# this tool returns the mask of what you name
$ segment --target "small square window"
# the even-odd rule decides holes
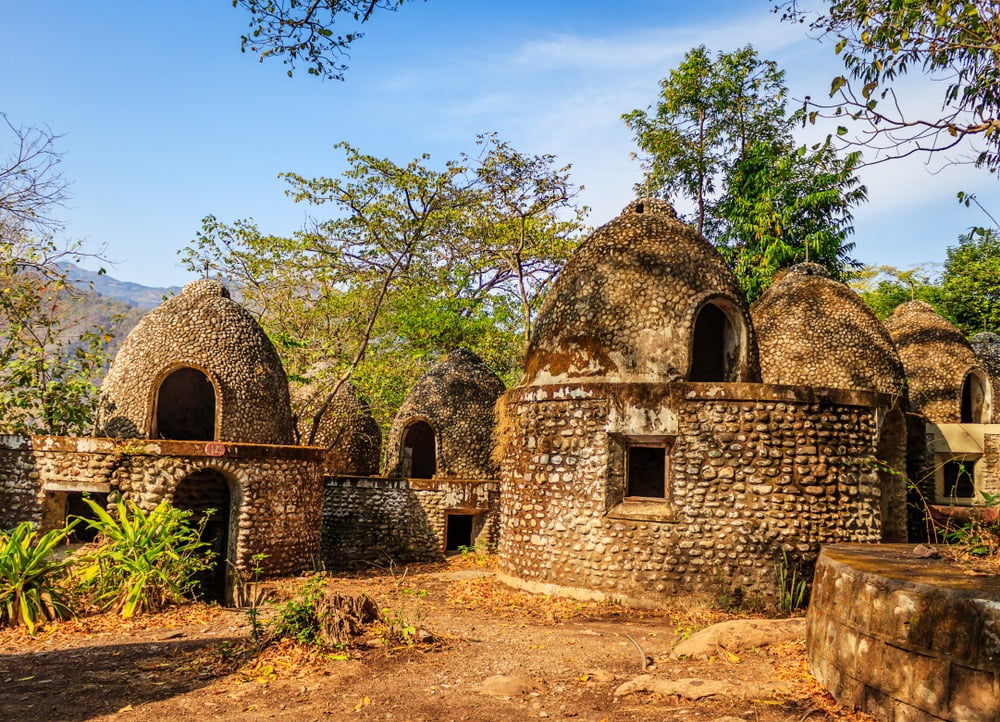
[[[630,445],[627,450],[627,484],[626,497],[633,497],[665,499],[667,495],[667,450],[665,446],[635,445]]]
[[[952,459],[945,462],[943,468],[944,494],[946,498],[967,499],[973,499],[975,495],[975,460]]]

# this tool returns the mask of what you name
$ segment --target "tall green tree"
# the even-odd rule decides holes
[[[821,38],[835,40],[835,50],[842,58],[847,74],[832,79],[829,103],[806,98],[811,120],[821,116],[839,118],[846,122],[837,132],[843,141],[875,151],[869,154],[873,162],[920,153],[936,153],[968,149],[975,164],[996,174],[1000,169],[1000,65],[997,60],[1000,34],[1000,5],[993,0],[824,0],[815,4],[798,0],[782,0],[774,5],[784,19],[805,23]],[[929,82],[921,86],[921,102],[935,95],[937,102],[915,104],[912,98],[899,97],[895,89],[903,78],[913,73],[923,74]],[[857,121],[849,131],[848,120]],[[938,109],[928,113],[926,107]]]
[[[577,190],[568,179],[568,168],[556,166],[554,157],[522,154],[494,136],[483,136],[479,157],[464,156],[434,168],[426,155],[403,166],[341,143],[349,167],[341,176],[312,178],[284,174],[292,200],[329,209],[329,216],[288,237],[266,235],[247,219],[227,224],[209,216],[185,257],[188,267],[219,275],[238,285],[244,300],[276,343],[292,379],[326,395],[327,403],[350,377],[369,399],[378,420],[387,424],[409,388],[439,355],[461,345],[479,354],[502,377],[512,382],[521,366],[525,335],[542,293],[583,232],[582,211],[574,204]],[[327,405],[314,403],[313,430],[317,428]]]
[[[787,109],[788,95],[783,72],[773,61],[762,60],[751,46],[712,57],[703,45],[690,51],[662,83],[657,106],[631,112],[622,116],[643,153],[644,179],[636,191],[689,202],[696,210],[687,220],[721,249],[734,271],[749,302],[758,298],[780,269],[807,259],[825,265],[835,277],[843,277],[857,264],[851,257],[852,209],[868,197],[854,173],[859,156],[840,157],[827,142],[810,148],[796,146],[792,134],[798,116]]]
[[[890,266],[866,266],[853,275],[849,284],[875,313],[879,319],[886,319],[899,304],[914,300],[926,301],[941,313],[941,280],[939,272],[927,264],[922,264],[906,269]]]
[[[942,276],[940,305],[943,312],[953,323],[970,336],[983,331],[1000,332],[1000,233],[995,229],[976,228],[958,237],[958,244],[948,248]]]

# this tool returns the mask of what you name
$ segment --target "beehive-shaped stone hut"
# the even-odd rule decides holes
[[[990,380],[993,392],[992,411],[992,423],[1000,423],[1000,335],[994,333],[982,332],[969,339],[980,364],[987,374]]]
[[[876,456],[890,467],[880,470],[881,493],[880,508],[884,541],[906,541],[907,526],[905,474],[907,469],[907,433],[904,413],[906,380],[902,363],[886,328],[857,294],[843,283],[831,279],[827,270],[816,263],[801,263],[785,271],[765,292],[751,308],[751,315],[757,335],[762,382],[772,384],[878,392],[887,398],[879,420],[879,438]]]
[[[331,397],[329,389],[321,389],[314,385],[301,386],[294,394],[296,409],[299,442],[304,445],[324,447],[325,451],[324,473],[331,476],[338,475],[368,476],[378,473],[381,454],[381,431],[366,401],[359,396],[353,383],[346,381]]]
[[[292,444],[293,432],[286,375],[273,345],[251,315],[231,298],[225,286],[208,278],[187,285],[180,294],[167,300],[146,315],[125,339],[102,385],[103,406],[98,426],[106,436],[122,438],[227,441],[262,444]]]
[[[494,428],[496,424],[494,407],[505,386],[477,355],[467,350],[460,349],[451,352],[419,381],[404,401],[392,425],[387,443],[386,476],[401,478],[425,478],[496,479],[496,467],[492,457]]]
[[[910,408],[934,423],[989,423],[992,417],[992,391],[989,379],[971,346],[959,330],[923,301],[910,301],[897,307],[884,323],[902,359],[908,381]]]
[[[750,310],[757,337],[762,381],[766,383],[814,387],[826,387],[877,392],[892,396],[900,396],[904,393],[905,377],[901,360],[886,328],[856,293],[844,284],[830,278],[827,269],[815,263],[801,263],[787,270],[760,298]]]
[[[621,215],[599,229],[575,251],[560,274],[539,313],[526,356],[525,384],[543,384],[585,380],[650,382],[691,381],[755,381],[759,375],[753,330],[736,281],[715,248],[679,220],[669,204],[661,200],[647,199],[632,202]]]
[[[543,307],[530,344],[522,384],[506,392],[498,405],[501,500],[500,578],[510,584],[538,592],[659,605],[675,594],[777,594],[776,568],[799,565],[806,574],[822,543],[837,541],[875,542],[881,539],[879,479],[869,460],[876,447],[880,417],[892,402],[875,391],[760,384],[755,334],[733,277],[712,245],[678,221],[667,203],[645,200],[633,203],[581,245],[563,269]]]

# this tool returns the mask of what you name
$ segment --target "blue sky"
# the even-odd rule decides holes
[[[265,232],[287,235],[303,224],[308,209],[284,198],[279,172],[333,176],[343,171],[342,156],[332,149],[342,139],[366,152],[404,162],[426,152],[438,163],[473,149],[476,134],[493,130],[523,152],[554,154],[571,165],[595,226],[610,220],[630,199],[640,168],[628,155],[635,149],[620,114],[655,102],[658,82],[693,45],[728,51],[749,43],[785,68],[792,97],[820,96],[840,67],[832,49],[807,37],[801,27],[779,23],[766,0],[681,2],[653,0],[614,3],[585,0],[430,0],[407,5],[399,13],[377,16],[353,51],[346,82],[321,81],[302,72],[289,80],[280,62],[261,63],[238,50],[245,17],[226,0],[178,0],[146,4],[122,0],[0,0],[4,21],[0,36],[0,63],[5,68],[0,107],[15,124],[48,126],[56,134],[72,196],[61,215],[67,236],[107,250],[113,276],[150,285],[182,284],[194,278],[180,267],[177,252],[194,237],[205,214],[225,220],[253,217]],[[979,170],[913,160],[874,166],[863,173],[871,201],[856,212],[855,256],[867,263],[901,265],[941,261],[958,234],[987,219],[955,202],[957,190],[975,191],[991,210],[1000,208],[997,182]],[[916,107],[932,101],[924,82],[912,82],[902,89]]]

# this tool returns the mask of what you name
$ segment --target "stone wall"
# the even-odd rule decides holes
[[[880,541],[878,474],[870,463],[876,447],[876,408],[889,400],[877,394],[748,384],[567,384],[510,390],[505,397],[506,418],[501,436],[502,529],[499,570],[507,582],[532,590],[593,598],[618,598],[641,604],[657,604],[678,593],[716,594],[724,589],[745,594],[770,596],[775,593],[775,567],[786,553],[790,563],[809,570],[821,544],[837,541]],[[626,499],[625,457],[630,439],[646,442],[666,439],[669,470],[665,499]]]
[[[9,527],[24,520],[52,525],[61,524],[61,519],[45,512],[47,505],[58,503],[58,495],[69,491],[120,492],[148,510],[164,499],[172,499],[178,484],[193,473],[213,469],[227,481],[230,491],[230,559],[241,569],[251,568],[254,555],[267,554],[261,565],[266,575],[287,574],[318,566],[320,546],[319,528],[322,503],[322,450],[311,448],[189,442],[148,441],[50,437],[0,437],[0,473],[4,474],[0,494],[0,526]]]
[[[1000,698],[997,687],[1000,676],[1000,586],[994,576],[972,576],[943,559],[917,559],[908,545],[870,547],[842,545],[825,548],[818,562],[807,621],[807,651],[811,672],[840,703],[864,710],[880,720],[1000,720]]]
[[[449,480],[411,480],[362,477],[327,477],[323,508],[322,559],[328,569],[345,568],[388,561],[435,560],[444,557],[447,517],[449,513],[474,515],[471,541],[477,546],[495,548],[499,535],[499,484],[495,481]]]

